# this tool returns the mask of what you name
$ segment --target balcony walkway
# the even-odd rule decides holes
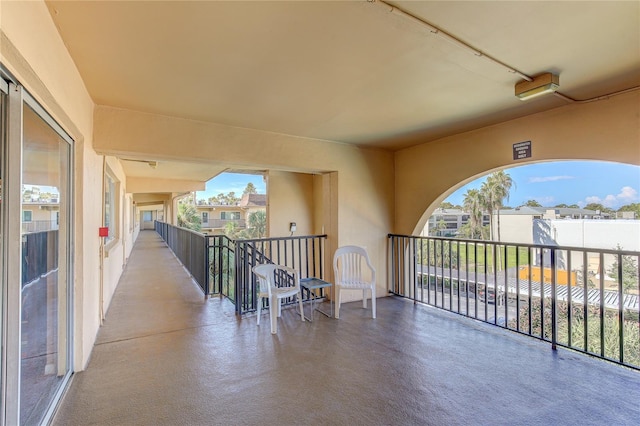
[[[284,309],[277,334],[271,336],[266,312],[259,328],[254,316],[238,319],[230,303],[216,298],[204,301],[202,294],[154,231],[142,231],[138,239],[98,337],[87,370],[76,374],[53,423],[58,425],[295,425],[634,425],[640,416],[640,372],[564,350],[552,351],[548,344],[437,309],[390,297],[378,299],[378,319],[370,320],[370,310],[362,310],[360,302],[343,305],[340,321],[316,315],[316,321],[303,323],[293,309]]]

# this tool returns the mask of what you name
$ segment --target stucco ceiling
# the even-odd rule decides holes
[[[522,78],[484,57],[473,54],[405,17],[390,13],[388,5],[366,1],[232,1],[186,2],[47,1],[52,16],[96,104],[268,131],[394,150],[567,104],[564,99],[550,95],[523,103],[514,96],[514,85]],[[640,1],[491,2],[487,1],[394,1],[393,4],[529,77],[548,70],[560,74],[560,92],[575,99],[587,99],[640,85]]]

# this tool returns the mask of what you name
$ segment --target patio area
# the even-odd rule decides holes
[[[370,310],[363,310],[360,302],[342,304],[340,321],[316,314],[314,322],[302,322],[296,310],[284,308],[277,335],[271,335],[266,311],[258,328],[254,314],[238,318],[230,301],[205,298],[155,231],[141,231],[113,299],[86,370],[76,374],[55,417],[53,425],[207,425],[297,424],[454,425],[632,425],[640,416],[640,372],[561,349],[553,352],[548,344],[463,317],[394,297],[378,298],[377,319],[372,320]]]

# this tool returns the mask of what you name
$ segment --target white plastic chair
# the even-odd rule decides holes
[[[367,309],[367,291],[371,292],[372,318],[376,319],[376,273],[364,248],[356,246],[343,246],[336,250],[333,261],[336,293],[337,300],[335,312],[335,318],[339,318],[342,291],[349,290],[355,290],[362,291],[363,295],[363,308]]]
[[[259,286],[258,291],[257,325],[260,325],[260,320],[262,308],[262,299],[267,298],[269,302],[269,308],[272,334],[277,334],[277,317],[281,317],[281,299],[291,297],[296,297],[299,304],[301,318],[304,323],[304,317],[299,272],[296,270],[285,266],[272,264],[262,264],[253,267],[253,271],[257,278]]]

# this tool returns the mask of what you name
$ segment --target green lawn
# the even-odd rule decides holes
[[[456,242],[455,240],[451,242],[444,242],[443,248],[440,241],[431,244],[429,251],[433,262],[435,251],[435,257],[440,260],[444,253],[445,266],[449,266],[449,244],[451,244],[451,256],[454,261],[453,265],[459,264],[461,269],[466,269],[467,261],[469,265],[469,270],[474,270],[477,264],[479,270],[483,269],[486,262],[490,270],[493,270],[494,258],[494,246],[480,243],[472,243],[468,244],[464,242]],[[529,265],[529,253],[527,248],[523,247],[508,246],[500,245],[495,248],[496,252],[495,255],[500,264],[497,270],[503,270],[505,261],[505,248],[506,250],[506,267],[510,268],[518,266],[516,256],[516,250],[520,252],[518,261],[520,265]],[[426,245],[422,260],[422,264],[426,264]]]

